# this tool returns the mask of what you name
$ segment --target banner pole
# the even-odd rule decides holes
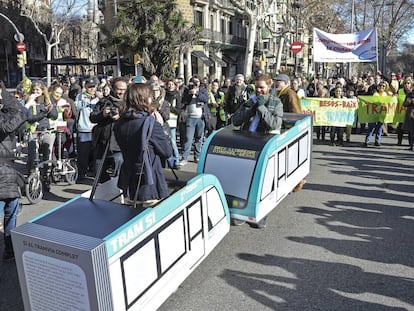
[[[376,27],[375,26],[376,42],[376,72],[380,71],[379,70],[379,58],[378,47],[379,49],[378,44],[378,32]]]

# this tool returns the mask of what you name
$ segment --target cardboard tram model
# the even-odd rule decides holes
[[[178,172],[179,178],[175,178],[171,171],[166,170],[167,180],[172,194],[152,208],[136,208],[123,204],[123,198],[113,179],[99,186],[92,200],[89,192],[73,199],[15,229],[12,236],[25,310],[156,310],[219,243],[230,230],[230,217],[256,223],[273,210],[310,171],[312,136],[312,116],[300,114],[286,114],[281,134],[246,133],[227,127],[211,134],[204,145],[196,173]]]

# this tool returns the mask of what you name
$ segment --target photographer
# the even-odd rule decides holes
[[[3,261],[12,260],[14,256],[10,231],[16,227],[16,221],[18,208],[19,204],[18,199],[20,196],[20,191],[19,187],[23,181],[21,174],[14,169],[14,150],[16,142],[16,137],[15,132],[25,120],[24,114],[18,110],[23,109],[9,93],[2,82],[0,82],[0,215],[4,213],[4,241],[5,247],[3,255]]]
[[[199,155],[201,151],[202,141],[205,126],[204,121],[202,118],[203,114],[203,106],[208,104],[208,90],[201,86],[199,77],[193,76],[190,80],[188,88],[184,93],[182,98],[183,108],[187,114],[186,125],[186,132],[184,149],[180,166],[186,165],[191,151],[193,137],[195,141],[194,158],[194,162],[197,163],[199,159]]]
[[[117,121],[120,117],[119,113],[119,109],[124,97],[128,84],[128,79],[121,77],[113,79],[111,93],[108,97],[104,97],[100,100],[91,114],[90,117],[91,122],[96,123],[96,124],[92,131],[92,144],[95,151],[96,161],[96,167],[97,171],[102,162],[102,158],[105,152],[107,144],[109,144],[107,154],[104,160],[111,159],[114,161],[113,176],[118,176],[123,160],[122,154],[114,135],[113,130],[113,123]],[[107,171],[109,167],[109,163],[105,160],[99,181],[104,182],[110,179],[110,175]]]

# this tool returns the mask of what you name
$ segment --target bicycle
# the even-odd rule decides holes
[[[30,203],[35,204],[41,201],[45,192],[50,191],[51,184],[60,182],[64,180],[70,185],[75,184],[78,176],[78,170],[76,160],[72,158],[62,158],[62,136],[65,132],[61,129],[57,129],[58,141],[57,147],[58,151],[58,157],[52,160],[40,161],[39,153],[40,143],[45,132],[38,132],[36,137],[34,139],[36,143],[34,163],[26,182],[25,189],[25,193],[27,198]]]

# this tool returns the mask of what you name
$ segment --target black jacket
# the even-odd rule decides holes
[[[161,199],[169,195],[167,184],[163,172],[162,161],[171,156],[172,150],[169,139],[165,134],[160,124],[156,120],[148,142],[150,163],[150,167],[146,166],[143,167],[143,149],[147,142],[148,137],[142,132],[147,118],[154,118],[145,112],[125,112],[118,121],[114,124],[114,132],[121,148],[124,160],[118,181],[119,188],[122,189],[125,196],[133,200],[138,183],[140,173],[143,172],[138,194],[138,200],[143,201],[153,199]],[[152,170],[151,178],[148,173]],[[147,181],[151,179],[152,183]]]
[[[110,142],[109,151],[120,151],[119,145],[116,140],[112,129],[114,122],[111,116],[104,116],[103,113],[104,109],[109,106],[114,109],[118,109],[120,105],[121,101],[113,96],[110,96],[101,98],[90,115],[90,121],[96,124],[92,130],[92,143],[94,147],[98,149],[98,157],[101,156],[109,138]]]
[[[8,92],[1,82],[2,96],[0,114],[0,200],[9,199],[20,197],[19,184],[19,180],[21,180],[21,175],[18,171],[14,169],[15,132],[25,120],[24,114],[21,110],[22,108],[12,96]]]

